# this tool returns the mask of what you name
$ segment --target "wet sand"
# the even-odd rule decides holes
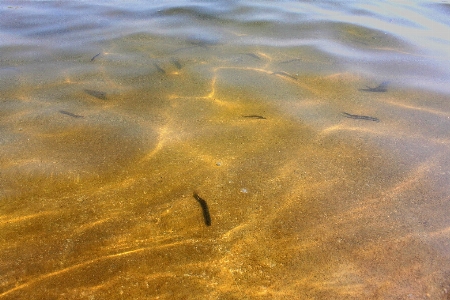
[[[304,48],[299,52],[289,48],[239,46],[201,41],[183,41],[141,33],[133,33],[99,43],[101,50],[80,52],[78,56],[27,58],[4,72],[11,81],[2,84],[0,129],[1,137],[0,160],[0,299],[446,299],[450,288],[449,218],[450,160],[450,107],[447,93],[406,85],[403,81],[342,68],[332,62],[333,57]],[[371,37],[361,38],[351,27],[343,38],[372,49]],[[193,192],[206,201],[212,224],[207,226],[204,212]],[[380,43],[399,51],[412,50],[389,38]],[[370,91],[389,79],[385,92]],[[377,118],[377,122],[364,118],[348,118],[344,114]],[[339,65],[350,63],[341,58]]]

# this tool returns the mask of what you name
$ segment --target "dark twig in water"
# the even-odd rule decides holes
[[[207,226],[211,226],[211,217],[210,215],[208,206],[205,200],[200,197],[195,191],[193,194],[193,196],[201,206],[205,222],[205,223]]]
[[[95,60],[101,53],[99,53],[97,54],[91,58],[90,62],[91,60],[91,62]]]
[[[243,115],[242,117],[246,118],[261,119],[266,119],[266,118],[260,115]]]
[[[387,91],[387,87],[389,82],[388,81],[384,81],[378,86],[373,88],[366,86],[367,87],[363,89],[359,89],[360,91],[371,92],[385,92]]]
[[[74,118],[84,118],[84,116],[74,114],[70,112],[63,110],[58,111],[62,114],[64,114],[70,116]]]
[[[355,115],[344,112],[343,111],[342,115],[348,118],[354,119],[367,120],[372,121],[379,122],[379,119],[374,117],[367,116],[361,115]]]

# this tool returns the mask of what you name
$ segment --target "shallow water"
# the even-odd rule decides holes
[[[294,2],[250,1],[230,2],[144,1],[35,1],[2,1],[0,11],[0,299],[448,299],[450,287],[450,130],[450,4],[446,1]],[[209,227],[193,192],[206,201],[212,219]]]

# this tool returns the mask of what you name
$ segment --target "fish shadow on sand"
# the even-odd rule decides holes
[[[101,91],[94,90],[88,89],[84,89],[84,92],[91,96],[92,96],[101,100],[106,100],[106,93]]]
[[[153,63],[153,65],[154,65],[158,72],[159,73],[165,75],[166,73],[167,72],[156,63]]]

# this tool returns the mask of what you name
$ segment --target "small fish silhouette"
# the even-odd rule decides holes
[[[200,197],[195,191],[193,194],[193,196],[201,206],[206,226],[211,226],[211,218],[208,206],[205,200]]]
[[[102,53],[97,53],[99,54],[94,55],[91,59],[90,61],[92,62],[93,61]]]
[[[360,91],[371,92],[385,92],[387,91],[387,87],[389,83],[388,81],[384,81],[378,86],[373,88],[366,86],[367,87],[363,89],[359,89]]]
[[[260,115],[243,115],[242,117],[246,118],[261,119],[266,119],[266,118]]]
[[[64,114],[70,116],[74,118],[84,118],[84,116],[74,114],[70,112],[63,110],[58,111],[62,114]]]
[[[278,72],[273,72],[272,75],[278,75],[290,78],[294,80],[296,80],[298,79],[294,76],[286,72],[282,71]]]
[[[374,117],[367,116],[361,115],[355,115],[344,112],[343,111],[343,116],[349,118],[354,119],[367,120],[372,121],[379,122],[379,119]]]

